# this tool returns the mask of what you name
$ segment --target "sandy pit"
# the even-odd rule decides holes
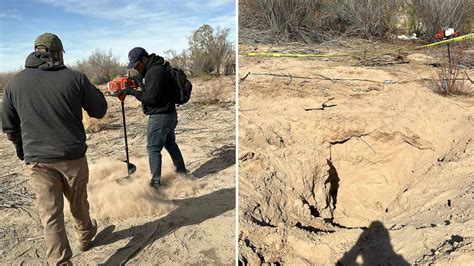
[[[385,60],[370,66],[361,64],[361,59],[345,57],[310,59],[253,57],[239,56],[239,77],[244,78],[239,87],[239,262],[252,264],[271,263],[295,265],[307,264],[364,263],[405,265],[434,263],[454,265],[467,264],[474,259],[473,183],[474,178],[474,101],[472,97],[461,96],[443,97],[430,90],[421,79],[428,77],[434,58],[428,53],[416,51],[404,55],[405,61]],[[241,45],[240,51],[274,52],[292,52],[292,45],[280,47]],[[334,48],[327,53],[338,53],[348,47]],[[468,73],[472,78],[474,70],[468,69]],[[354,49],[367,49],[364,47],[350,47]]]
[[[117,265],[124,263],[133,265],[166,264],[216,264],[231,265],[235,264],[235,105],[235,88],[231,77],[223,77],[216,80],[193,80],[193,94],[190,102],[177,108],[179,123],[175,133],[188,169],[193,175],[192,180],[177,176],[168,153],[163,151],[162,187],[155,191],[149,187],[150,177],[146,147],[146,134],[147,118],[142,112],[139,103],[129,96],[125,101],[130,161],[137,166],[137,171],[127,179],[125,154],[120,103],[117,98],[107,97],[109,108],[106,117],[101,120],[84,117],[84,123],[87,129],[88,158],[90,174],[88,188],[88,193],[92,216],[97,219],[99,227],[92,249],[86,252],[79,252],[74,236],[71,216],[66,205],[65,211],[66,227],[73,252],[72,263],[80,265]],[[13,145],[3,135],[0,139],[1,168],[0,172],[0,265],[40,264],[45,261],[45,244],[42,237],[42,230],[27,169],[16,157]],[[210,90],[218,84],[219,96]],[[207,101],[209,93],[213,93],[212,103]]]

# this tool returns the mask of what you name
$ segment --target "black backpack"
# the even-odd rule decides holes
[[[165,62],[163,65],[176,82],[178,86],[178,90],[174,92],[173,96],[175,105],[176,104],[184,104],[188,102],[190,98],[192,90],[192,86],[191,82],[187,79],[187,76],[182,69],[174,67],[169,64],[169,62]]]

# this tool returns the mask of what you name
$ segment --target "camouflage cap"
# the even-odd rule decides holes
[[[43,46],[47,48],[49,52],[64,51],[62,43],[58,36],[54,34],[50,33],[45,33],[43,34],[38,36],[35,41],[34,47],[35,49],[39,46]]]

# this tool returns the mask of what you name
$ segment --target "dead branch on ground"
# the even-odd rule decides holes
[[[319,107],[307,108],[303,107],[305,111],[322,110],[324,110],[326,108],[338,106],[335,104],[326,104],[329,102],[335,99],[335,97],[331,97],[329,98],[321,104],[321,107]]]
[[[239,84],[243,82],[244,80],[245,82],[245,80],[250,74],[250,72],[248,72],[244,77],[239,80]]]

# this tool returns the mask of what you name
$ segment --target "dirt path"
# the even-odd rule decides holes
[[[432,92],[418,80],[427,77],[434,59],[424,54],[410,54],[401,62],[389,57],[372,66],[361,65],[361,60],[350,58],[312,59],[239,57],[239,71],[241,78],[250,72],[239,88],[239,260],[253,264],[262,262],[292,264],[333,264],[339,261],[350,264],[370,261],[377,264],[433,263],[464,264],[473,260],[473,231],[474,123],[474,102],[472,97],[442,97]],[[243,45],[240,49],[246,51],[267,51],[268,47],[251,47]],[[291,47],[271,47],[275,50],[291,50]]]
[[[188,168],[197,180],[184,179],[175,175],[170,158],[164,150],[163,185],[157,193],[148,186],[150,177],[146,149],[146,127],[147,119],[137,101],[131,98],[126,99],[127,124],[131,162],[137,165],[137,172],[129,179],[122,178],[126,175],[126,165],[118,160],[125,159],[122,125],[119,101],[115,98],[108,98],[109,108],[107,116],[102,120],[85,121],[89,126],[87,155],[90,168],[89,197],[92,215],[98,220],[99,230],[92,249],[81,253],[75,244],[70,215],[66,215],[66,224],[74,255],[72,262],[76,264],[96,264],[117,265],[125,262],[136,265],[149,264],[218,264],[235,265],[235,104],[228,99],[233,99],[233,85],[229,77],[219,81],[226,99],[216,104],[207,104],[201,100],[207,97],[205,90],[216,81],[194,81],[193,99],[187,104],[178,108],[179,124],[176,131],[177,138]],[[0,263],[5,265],[34,264],[44,261],[45,251],[41,225],[34,204],[34,195],[25,167],[16,158],[13,147],[3,135],[0,141],[1,166],[0,175]]]

